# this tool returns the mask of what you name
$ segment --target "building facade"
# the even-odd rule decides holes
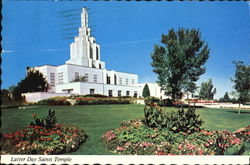
[[[137,97],[140,91],[140,87],[138,85],[138,75],[110,70],[105,69],[105,62],[101,61],[100,45],[96,43],[96,39],[91,35],[91,30],[88,26],[88,16],[87,9],[83,7],[81,15],[81,26],[79,29],[79,35],[75,37],[74,42],[70,44],[70,58],[65,64],[57,66],[50,65],[46,65],[35,67],[33,67],[43,73],[46,79],[50,85],[49,93],[79,94],[83,95],[88,94],[101,94],[109,96],[128,96]],[[79,81],[74,81],[78,78],[82,78],[85,80]]]

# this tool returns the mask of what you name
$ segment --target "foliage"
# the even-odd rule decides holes
[[[206,82],[202,82],[199,93],[199,97],[202,99],[213,100],[213,98],[216,93],[216,88],[213,88],[212,79],[210,79]]]
[[[166,128],[168,125],[168,118],[166,114],[163,111],[160,106],[159,106],[155,103],[151,102],[150,105],[146,105],[144,109],[144,117],[145,117],[143,121],[144,121],[145,125],[152,128],[159,128],[157,129]]]
[[[114,130],[110,130],[105,133],[101,138],[104,146],[113,152],[120,154],[129,155],[133,154],[134,155],[213,155],[217,154],[217,149],[223,145],[217,144],[218,138],[222,137],[227,140],[223,146],[224,148],[222,154],[227,154],[226,150],[233,146],[238,146],[242,144],[243,140],[236,137],[233,133],[226,131],[208,131],[203,129],[193,133],[185,133],[183,132],[175,133],[166,129],[161,129],[146,127],[141,119],[135,119],[137,120],[123,121],[120,127]]]
[[[48,114],[46,117],[47,118],[37,118],[37,115],[35,114],[33,114],[34,122],[31,122],[30,125],[34,127],[35,126],[39,126],[43,128],[50,129],[54,128],[56,123],[57,123],[57,120],[55,115],[55,111],[51,111],[51,109],[49,109]]]
[[[151,56],[152,60],[153,71],[157,74],[158,78],[157,82],[162,88],[166,93],[171,95],[173,100],[181,97],[183,91],[188,91],[192,93],[196,88],[195,82],[199,79],[199,76],[205,73],[205,67],[203,66],[207,60],[209,56],[209,49],[207,44],[201,39],[201,35],[199,30],[193,29],[179,29],[176,33],[172,28],[167,35],[162,34],[162,39],[161,41],[163,45],[154,45],[154,51]]]
[[[49,105],[53,106],[66,105],[71,105],[67,100],[66,98],[48,98],[50,99],[46,99],[38,101],[38,104],[41,105]]]
[[[235,85],[234,84],[234,89],[235,89],[238,95],[238,96],[237,100],[239,104],[243,104],[247,102],[250,102],[250,82],[249,84],[250,76],[250,65],[245,64],[241,61],[237,61],[239,62],[234,62],[236,68],[234,77],[231,78],[231,81],[233,81]],[[241,112],[239,111],[238,111],[239,114]],[[240,108],[238,109],[240,110]]]
[[[100,94],[86,94],[88,95],[84,95],[84,97],[88,97],[101,98],[108,98],[108,96]]]
[[[236,145],[232,146],[225,151],[224,154],[227,155],[249,155],[250,153],[250,144],[249,142],[245,142],[240,145]]]
[[[171,112],[170,114],[165,113],[157,104],[151,103],[151,105],[147,106],[145,106],[144,110],[144,114],[145,118],[144,121],[145,125],[152,128],[156,128],[161,129],[165,128],[171,131],[176,132],[186,132],[191,133],[199,130],[203,122],[198,114],[195,113],[195,108],[193,108],[189,107],[187,111],[186,111],[182,108],[175,112]]]
[[[87,77],[85,76],[76,76],[75,79],[74,79],[70,82],[87,82]]]
[[[34,92],[43,92],[48,90],[49,89],[49,85],[46,79],[42,73],[37,70],[28,67],[27,69],[27,73],[25,78],[18,83],[18,85],[14,88],[13,92],[13,96],[16,102],[17,101],[22,101],[22,98],[21,93]]]
[[[150,96],[150,91],[148,85],[149,84],[145,84],[144,88],[143,89],[142,95],[145,99],[146,98]]]
[[[8,90],[4,89],[2,89],[1,92],[1,104],[4,105],[10,105],[14,104],[14,100],[11,98],[11,94]]]
[[[149,97],[148,97],[144,99],[145,105],[148,105],[156,103],[158,105],[162,104],[161,103],[160,99],[152,96],[151,96]]]
[[[130,104],[129,100],[112,99],[98,99],[92,98],[94,99],[90,98],[79,98],[78,100],[77,98],[75,105],[90,105],[105,104]]]
[[[86,141],[87,136],[84,131],[80,130],[76,127],[67,127],[60,124],[56,124],[54,128],[48,129],[38,126],[30,126],[23,130],[19,130],[14,133],[3,134],[3,137],[1,137],[1,154],[46,154],[44,155],[51,154],[59,154],[71,152],[77,150],[82,143]]]
[[[228,93],[227,91],[223,97],[218,100],[221,102],[231,102],[231,100]]]
[[[196,111],[194,107],[189,107],[186,112],[183,108],[180,108],[178,111],[174,112],[171,113],[168,118],[167,128],[172,131],[175,132],[185,132],[192,133],[199,130],[203,122],[200,118],[200,115],[196,114]]]

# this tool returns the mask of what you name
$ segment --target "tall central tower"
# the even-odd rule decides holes
[[[94,68],[105,69],[105,63],[101,61],[100,60],[100,45],[97,44],[95,38],[91,35],[91,31],[89,27],[88,26],[88,15],[87,8],[83,8],[82,10],[81,17],[81,26],[79,29],[79,35],[75,38],[74,42],[70,44],[70,60],[66,61],[67,64],[73,64]]]

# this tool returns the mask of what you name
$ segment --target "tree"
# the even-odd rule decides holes
[[[150,92],[149,88],[147,84],[145,84],[145,87],[144,85],[142,96],[145,98],[150,96]]]
[[[202,99],[205,99],[212,100],[214,96],[216,93],[216,88],[213,89],[212,79],[210,79],[206,82],[202,82],[199,93],[199,97]]]
[[[189,92],[193,93],[196,88],[195,82],[199,79],[199,76],[205,73],[205,67],[203,66],[207,60],[209,56],[209,49],[207,44],[201,39],[201,35],[199,30],[193,29],[179,29],[176,33],[172,28],[167,35],[162,34],[161,45],[155,45],[153,53],[151,54],[153,70],[157,75],[157,82],[162,88],[166,93],[171,95],[173,100],[181,97],[183,92]]]
[[[235,62],[237,61],[232,62],[235,64],[235,73],[233,77],[231,79],[232,83],[233,81],[235,85],[233,86],[238,95],[237,100],[239,104],[238,113],[239,115],[240,111],[240,104],[243,104],[250,101],[250,65],[244,64],[245,63],[241,61]]]
[[[49,89],[49,85],[47,81],[41,72],[32,68],[28,68],[27,71],[26,77],[18,83],[18,85],[14,88],[13,93],[13,98],[17,101],[22,101],[21,93],[34,92],[45,92]]]
[[[222,102],[231,102],[231,100],[227,91],[224,96],[222,98],[221,97],[219,101]]]
[[[87,82],[87,77],[85,76],[76,76],[75,79],[74,79],[70,82]]]

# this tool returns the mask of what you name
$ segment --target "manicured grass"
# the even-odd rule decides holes
[[[26,109],[8,109],[2,110],[2,118],[1,116],[2,124],[1,128],[2,133],[8,133],[13,132],[20,129],[23,129],[30,124],[33,119],[31,115],[35,113],[39,116],[46,116],[49,108],[56,111],[56,115],[59,123],[67,125],[73,125],[85,130],[89,137],[86,143],[80,147],[77,151],[69,154],[92,154],[96,155],[103,154],[113,154],[104,148],[101,142],[101,137],[107,130],[112,129],[118,128],[123,120],[128,120],[143,117],[143,105],[135,105],[131,104],[129,105],[99,105],[77,106],[33,106]],[[240,115],[237,114],[237,110],[227,109],[218,109],[199,108],[197,111],[205,122],[203,128],[211,130],[225,130],[234,131],[242,127],[244,127],[250,124],[250,110],[242,110]],[[176,110],[173,108],[166,108],[166,111],[171,111]]]

